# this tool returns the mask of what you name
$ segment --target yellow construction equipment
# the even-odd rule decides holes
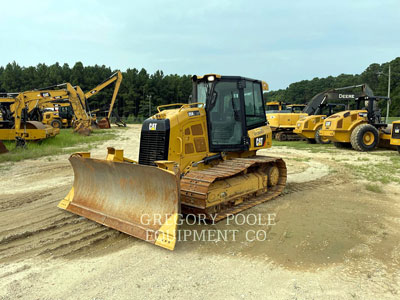
[[[257,150],[270,148],[272,143],[272,132],[267,124],[262,94],[262,81],[236,76],[221,76],[214,73],[203,76],[192,76],[193,88],[191,101],[188,105],[182,103],[159,106],[157,114],[144,121],[142,127],[138,162],[125,158],[122,150],[109,148],[106,160],[91,158],[89,153],[76,153],[69,158],[74,171],[74,184],[67,197],[59,203],[59,207],[92,220],[162,247],[173,250],[177,239],[178,220],[181,213],[190,214],[217,221],[280,195],[286,184],[286,164],[281,158],[256,155]]]
[[[391,145],[397,147],[398,152],[400,153],[400,120],[399,120],[392,122],[392,130],[391,134],[390,143]]]
[[[0,136],[0,140],[12,140],[16,139],[18,145],[23,146],[26,140],[40,140],[57,135],[59,132],[59,128],[54,128],[37,121],[29,121],[28,115],[35,107],[39,107],[45,103],[56,101],[63,99],[68,98],[75,114],[75,131],[81,134],[86,135],[90,134],[91,130],[90,125],[90,119],[83,107],[81,99],[72,85],[68,83],[56,86],[61,89],[50,90],[46,89],[22,92],[15,97],[13,102],[1,103],[0,107],[3,117],[7,116],[1,123]]]
[[[85,93],[85,98],[88,99],[93,96],[106,87],[114,82],[115,82],[115,85],[109,109],[108,110],[107,115],[108,116],[97,122],[99,127],[102,128],[110,128],[110,119],[113,112],[113,108],[115,103],[116,97],[118,93],[122,80],[122,73],[119,71],[117,71],[108,78],[91,90]],[[121,126],[126,126],[126,124],[121,120],[119,121],[122,122],[117,124],[118,126],[123,125]]]
[[[355,110],[349,110],[337,113],[325,119],[320,135],[327,138],[333,142],[336,147],[341,148],[352,148],[358,151],[370,151],[378,147],[390,147],[391,133],[391,128],[386,124],[381,122],[381,116],[380,111],[377,107],[377,101],[389,101],[389,98],[377,96],[363,96],[356,99],[357,106]],[[361,107],[365,102],[365,107],[361,109]]]
[[[301,138],[297,135],[292,132],[296,128],[296,124],[299,119],[308,115],[307,113],[302,113],[303,109],[307,106],[304,104],[291,104],[286,106],[285,110],[277,111],[273,111],[267,112],[266,117],[271,128],[273,133],[273,137],[279,141],[287,141],[300,140]]]
[[[285,110],[286,106],[286,104],[280,101],[271,101],[266,103],[266,113],[274,113],[279,112]]]
[[[64,102],[55,102],[57,103],[52,102],[46,103],[41,107],[42,113],[42,120],[41,120],[43,124],[49,125],[55,128],[67,128],[72,127],[73,117],[73,112],[69,100]]]
[[[296,125],[296,127],[293,132],[306,139],[310,143],[327,144],[331,142],[330,140],[320,135],[320,131],[322,130],[323,122],[328,116],[338,112],[350,109],[350,104],[354,102],[356,98],[362,96],[373,95],[372,91],[367,84],[359,84],[361,85],[348,86],[346,87],[329,89],[314,96],[307,105],[303,112],[308,114],[308,116],[300,118]],[[361,87],[361,93],[351,91],[360,89]],[[350,92],[343,92],[348,91]]]

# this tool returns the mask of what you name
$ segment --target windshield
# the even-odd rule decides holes
[[[266,108],[267,111],[272,111],[270,110],[274,111],[278,111],[279,109],[279,105],[267,105]]]
[[[207,95],[210,91],[212,83],[203,82],[199,82],[197,85],[197,102],[203,103],[206,104]]]

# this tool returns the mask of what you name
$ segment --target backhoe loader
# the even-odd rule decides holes
[[[378,96],[362,96],[356,99],[356,109],[340,112],[325,119],[320,135],[332,141],[337,148],[352,148],[358,151],[371,151],[377,147],[391,148],[395,147],[390,145],[391,135],[391,128],[386,124],[381,122],[381,118],[380,111],[377,107],[377,101],[388,101],[390,98]],[[361,107],[364,103],[366,107]]]
[[[210,220],[217,221],[261,203],[272,199],[281,194],[286,184],[287,172],[285,162],[280,158],[257,155],[257,150],[270,148],[272,143],[272,132],[267,123],[262,95],[264,85],[262,81],[236,76],[222,76],[214,74],[202,76],[192,76],[193,88],[190,104],[181,103],[158,106],[158,113],[143,122],[141,133],[138,163],[125,157],[122,150],[109,148],[106,160],[91,158],[89,153],[77,153],[72,155],[69,160],[74,171],[74,182],[71,190],[58,206],[71,212],[162,247],[173,250],[177,239],[177,232],[180,213],[196,215]]]
[[[350,109],[350,104],[355,102],[356,97],[374,94],[367,84],[359,84],[361,85],[348,86],[346,87],[329,89],[314,96],[303,111],[303,112],[308,114],[308,116],[300,118],[296,125],[296,127],[293,132],[306,139],[310,143],[327,144],[331,142],[330,140],[320,135],[320,131],[322,130],[323,121],[329,116],[333,114],[341,111]],[[350,91],[361,88],[361,93],[355,93]],[[350,92],[342,92],[344,91],[348,91]]]

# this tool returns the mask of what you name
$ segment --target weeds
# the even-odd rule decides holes
[[[62,129],[57,136],[38,142],[28,142],[25,149],[20,148],[16,148],[14,141],[3,141],[9,151],[8,153],[2,154],[0,156],[0,163],[11,161],[15,162],[27,159],[33,159],[41,157],[62,154],[67,154],[79,151],[88,151],[96,144],[103,141],[115,138],[116,137],[115,130],[96,130],[92,132],[90,136],[83,136],[73,132],[72,129]],[[47,159],[51,162],[51,157]]]
[[[366,190],[376,193],[383,193],[383,189],[378,185],[374,184],[366,184],[365,186]]]

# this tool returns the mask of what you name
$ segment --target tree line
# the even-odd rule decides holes
[[[374,63],[370,65],[360,74],[351,75],[347,74],[342,74],[336,77],[330,76],[323,78],[315,78],[311,80],[304,80],[290,84],[287,88],[269,92],[264,95],[266,101],[283,101],[289,103],[306,103],[316,94],[330,88],[336,88],[349,86],[358,84],[367,83],[372,89],[377,96],[387,96],[389,64],[391,69],[390,99],[391,97],[390,115],[396,117],[400,117],[400,56],[391,61],[381,64]],[[378,104],[382,111],[383,115],[386,115],[386,103],[382,101]]]
[[[181,76],[174,74],[166,75],[161,71],[150,74],[144,69],[129,68],[124,72],[122,72],[123,78],[119,91],[115,108],[118,113],[118,115],[126,119],[141,120],[156,112],[156,106],[161,105],[182,102],[187,102],[192,89],[190,75],[185,75]],[[36,66],[23,67],[19,66],[16,62],[8,63],[5,67],[0,67],[0,93],[10,92],[18,92],[54,86],[54,85],[68,82],[74,85],[78,85],[86,92],[102,82],[109,77],[116,71],[103,65],[85,66],[79,61],[72,68],[66,63],[62,65],[56,63],[52,65],[40,64]],[[111,84],[96,95],[90,98],[89,103],[91,110],[107,110],[109,106],[113,91],[114,84]]]
[[[123,78],[117,98],[116,109],[119,115],[127,119],[143,119],[156,112],[156,106],[161,105],[182,102],[187,103],[191,90],[191,75],[178,75],[174,74],[166,75],[159,70],[150,75],[145,69],[128,68],[123,74]],[[389,62],[381,64],[374,63],[370,65],[360,74],[342,74],[336,77],[332,76],[301,81],[290,84],[287,88],[268,92],[264,94],[265,101],[283,101],[289,103],[306,103],[316,94],[330,88],[341,87],[366,83],[374,90],[375,95],[386,96],[388,83],[388,69],[390,63],[391,69],[391,116],[400,116],[400,57]],[[61,66],[58,62],[52,65],[40,64],[36,66],[21,67],[15,61],[0,68],[0,93],[9,92],[18,92],[51,86],[62,83],[69,82],[73,85],[79,85],[83,91],[88,91],[117,71],[103,65],[85,66],[79,61],[72,67],[65,63]],[[113,91],[113,84],[88,100],[91,110],[99,109],[106,110],[109,106]],[[384,115],[386,112],[386,103],[379,103]]]

